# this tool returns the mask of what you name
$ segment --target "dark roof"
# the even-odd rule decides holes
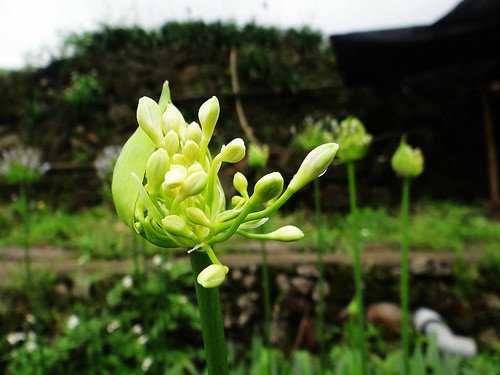
[[[346,34],[331,37],[331,42],[337,57],[340,70],[347,84],[380,84],[397,81],[407,76],[424,72],[445,66],[458,64],[465,65],[481,62],[500,61],[500,0],[464,0],[448,14],[432,25],[426,26]]]

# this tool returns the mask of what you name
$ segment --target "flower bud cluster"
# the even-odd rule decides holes
[[[405,137],[403,137],[398,148],[395,152],[391,160],[392,167],[396,173],[400,176],[404,178],[414,178],[419,176],[423,172],[424,168],[424,158],[420,149],[417,148],[413,148],[406,143]]]
[[[365,128],[361,121],[357,118],[350,116],[345,119],[338,125],[334,126],[334,139],[340,146],[337,156],[340,162],[344,162],[355,161],[363,158],[365,155],[372,140],[372,136],[366,132]]]
[[[195,122],[187,123],[180,112],[171,101],[167,82],[159,101],[144,97],[140,99],[137,111],[138,129],[126,143],[116,164],[112,185],[113,197],[118,214],[123,221],[152,243],[162,247],[183,247],[206,252],[213,264],[199,275],[198,282],[207,288],[220,285],[228,271],[217,258],[212,248],[214,244],[224,241],[236,233],[248,237],[253,235],[248,229],[256,228],[289,199],[298,189],[324,172],[334,158],[338,145],[330,143],[318,147],[308,156],[288,187],[284,189],[284,179],[279,172],[269,173],[258,180],[249,194],[247,177],[240,173],[236,173],[233,180],[234,187],[238,194],[231,199],[232,207],[226,208],[225,195],[218,176],[222,163],[237,163],[245,157],[246,149],[243,139],[237,138],[223,146],[213,158],[208,148],[220,112],[219,103],[215,96],[208,100],[200,107],[198,114],[199,123]],[[259,234],[260,238],[282,241],[291,241],[301,238],[303,234],[298,228],[287,226],[282,229],[268,234]]]

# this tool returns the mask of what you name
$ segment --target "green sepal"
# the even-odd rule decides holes
[[[133,228],[134,220],[135,206],[140,193],[137,185],[132,176],[132,172],[141,180],[144,178],[146,165],[150,155],[156,150],[156,146],[142,129],[138,128],[129,139],[124,146],[118,158],[114,169],[112,181],[112,193],[113,199],[118,216],[124,223]]]

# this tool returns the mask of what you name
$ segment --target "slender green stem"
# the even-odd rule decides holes
[[[35,340],[37,345],[38,359],[35,364],[37,371],[39,370],[44,374],[44,367],[45,359],[41,336],[40,321],[37,307],[34,300],[32,292],[33,290],[33,281],[31,263],[31,248],[30,239],[31,233],[29,205],[29,185],[23,182],[19,184],[20,214],[22,220],[23,232],[23,245],[24,255],[25,277],[25,285],[29,307],[31,308],[35,320],[34,325],[34,329],[36,336]]]
[[[189,256],[191,263],[201,321],[203,339],[205,350],[207,367],[209,375],[229,375],[228,367],[222,315],[220,301],[219,289],[215,288],[205,289],[196,280],[199,273],[205,268],[212,263],[206,254],[198,251],[194,251]]]
[[[324,271],[325,267],[324,260],[324,249],[322,228],[323,230],[321,203],[321,192],[319,179],[314,179],[314,192],[315,214],[316,227],[317,231],[316,246],[318,261],[318,292],[319,296],[318,305],[318,313],[317,326],[320,360],[320,375],[324,374],[326,366],[325,336],[324,335],[325,306],[324,295],[324,282],[325,284]]]
[[[401,209],[401,264],[400,295],[402,315],[402,339],[404,368],[403,375],[409,375],[410,371],[409,361],[410,355],[409,353],[410,349],[410,325],[409,302],[409,235],[408,231],[409,215],[409,205],[410,183],[409,179],[405,178],[403,181]]]
[[[357,203],[357,198],[355,172],[355,165],[353,161],[349,161],[347,164],[350,206],[352,218],[353,244],[354,270],[355,292],[355,300],[357,307],[357,320],[358,324],[357,335],[357,344],[361,354],[361,370],[363,375],[366,375],[366,364],[367,358],[365,336],[365,318],[363,298],[362,270],[361,259],[361,249],[360,238],[359,217]]]
[[[271,301],[270,292],[269,269],[267,251],[265,240],[261,240],[260,246],[262,262],[262,284],[264,304],[264,324],[265,342],[268,348],[272,347],[271,346]],[[270,359],[268,362],[268,374],[271,375],[272,373],[272,362]]]

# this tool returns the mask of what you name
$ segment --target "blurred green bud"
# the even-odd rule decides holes
[[[334,126],[334,141],[340,145],[337,156],[340,162],[344,162],[355,161],[363,158],[368,150],[370,144],[372,140],[372,136],[366,132],[365,128],[361,121],[357,118],[350,116],[342,121],[339,126]]]
[[[287,242],[294,241],[298,240],[304,237],[304,233],[300,229],[296,227],[291,225],[287,225],[276,230],[268,234],[269,239],[277,241]]]
[[[231,163],[236,163],[240,161],[244,158],[246,149],[244,142],[241,138],[237,138],[233,140],[228,144],[222,146],[220,154],[221,160],[222,162]]]
[[[417,148],[413,148],[406,143],[405,136],[401,140],[401,141],[399,146],[392,157],[391,162],[392,167],[396,173],[400,176],[404,178],[414,178],[419,176],[423,172],[424,168],[424,159],[421,150]]]
[[[227,266],[216,264],[211,264],[202,271],[201,271],[197,277],[197,282],[205,288],[214,288],[220,286],[224,280],[229,270]]]
[[[137,111],[137,120],[139,125],[142,129],[150,138],[154,142],[157,147],[161,147],[163,143],[162,122],[161,117],[161,113],[159,105],[152,99],[147,97],[143,97],[139,99]]]
[[[203,103],[199,110],[198,115],[201,126],[202,132],[202,137],[208,142],[211,138],[216,124],[219,116],[220,108],[218,99],[214,96],[204,103]]]
[[[269,201],[279,196],[283,190],[284,182],[282,175],[278,172],[273,172],[266,175],[259,179],[255,185],[253,194],[250,199],[253,204],[261,203]]]
[[[333,160],[339,148],[339,145],[335,143],[327,143],[317,147],[308,154],[302,163],[297,172],[292,179],[288,187],[293,192],[295,192],[324,173]]]
[[[148,192],[151,194],[157,194],[164,180],[165,173],[167,172],[170,166],[170,162],[168,154],[166,150],[162,149],[158,149],[152,153],[148,160],[146,167],[145,176],[146,174]]]
[[[248,152],[248,165],[252,168],[257,169],[261,169],[265,167],[268,161],[269,157],[269,146],[267,145],[259,146],[253,143],[249,145]]]

